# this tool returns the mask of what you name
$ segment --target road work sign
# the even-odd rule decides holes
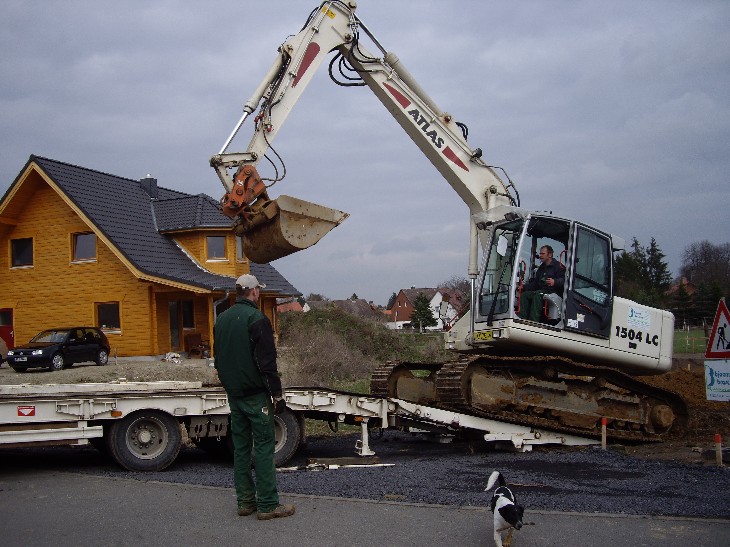
[[[730,359],[730,343],[727,338],[730,337],[730,314],[723,298],[719,302],[718,308],[714,319],[711,333],[705,355],[705,359]]]
[[[707,400],[718,401],[730,401],[730,360],[706,360],[705,365],[706,395]]]

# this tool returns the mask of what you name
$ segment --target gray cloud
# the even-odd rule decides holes
[[[730,40],[727,32],[730,4],[720,1],[519,2],[384,0],[359,0],[358,14],[386,48],[394,50],[437,103],[469,126],[471,146],[480,146],[490,163],[503,166],[518,185],[523,206],[579,219],[626,238],[656,239],[675,272],[683,249],[695,240],[729,241],[724,221],[730,197]],[[10,0],[0,5],[0,121],[0,193],[8,187],[31,153],[132,178],[153,174],[163,186],[218,197],[223,190],[207,159],[217,152],[240,115],[241,108],[273,60],[278,44],[300,29],[312,7],[301,2],[237,0],[187,3],[153,0],[144,3],[100,1],[35,4]],[[273,263],[298,289],[343,299],[353,293],[384,304],[391,292],[413,285],[432,285],[467,271],[468,210],[367,89],[345,89],[331,84],[324,68],[316,77],[273,145],[286,161],[287,178],[272,188],[272,194],[285,193],[348,211],[353,216],[310,250]],[[251,132],[246,126],[233,148],[245,149]]]

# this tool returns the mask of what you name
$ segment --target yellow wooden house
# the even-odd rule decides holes
[[[73,325],[101,326],[110,340],[111,356],[159,356],[171,351],[187,352],[190,345],[211,340],[215,317],[235,300],[235,279],[243,273],[252,273],[265,285],[260,306],[277,329],[276,298],[301,295],[273,266],[250,263],[241,252],[241,242],[230,229],[230,220],[219,211],[216,200],[204,194],[192,195],[158,186],[154,177],[133,180],[32,155],[0,201],[0,331],[11,334],[10,346],[24,343],[43,328]]]

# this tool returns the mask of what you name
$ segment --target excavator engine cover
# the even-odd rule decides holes
[[[242,233],[242,246],[245,256],[255,263],[264,264],[305,249],[315,244],[325,235],[348,217],[347,213],[281,194],[277,199],[273,200],[267,204],[267,221],[255,223]]]

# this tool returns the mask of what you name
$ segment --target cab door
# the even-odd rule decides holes
[[[573,226],[569,262],[565,308],[566,312],[565,329],[608,338],[610,333],[612,305],[612,266],[611,241],[607,235],[577,223]]]

